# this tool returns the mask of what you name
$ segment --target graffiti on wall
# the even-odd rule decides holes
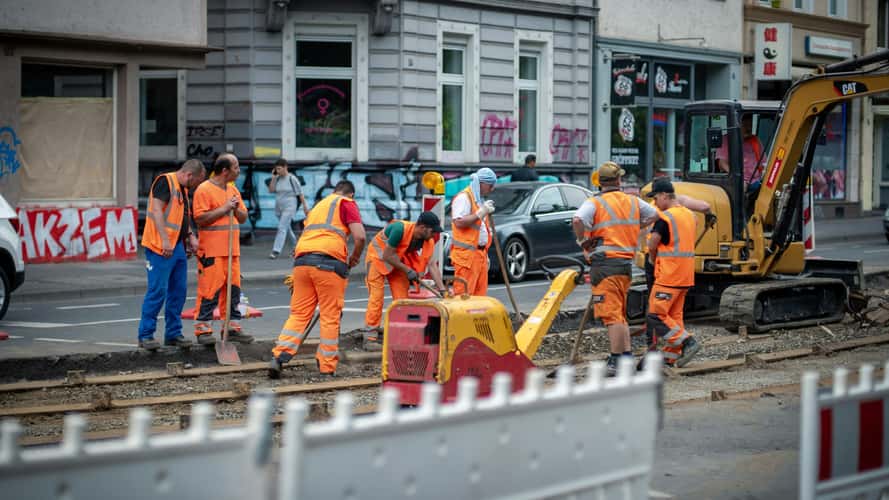
[[[514,136],[518,123],[510,115],[502,116],[493,113],[485,115],[481,123],[480,130],[480,139],[479,144],[481,161],[512,161],[513,157],[513,151],[515,147]]]
[[[22,251],[26,263],[40,263],[97,260],[117,260],[135,258],[138,244],[136,223],[137,219],[136,209],[132,207],[102,207],[80,208],[50,208],[18,209],[18,216],[22,230]]]
[[[560,124],[555,124],[551,131],[550,138],[550,151],[554,162],[569,163],[587,163],[588,159],[587,151],[589,144],[588,129],[577,128],[573,129],[563,128]]]
[[[7,175],[14,174],[21,166],[18,154],[18,147],[21,143],[12,127],[5,126],[0,128],[0,178]]]
[[[186,131],[187,142],[186,153],[188,157],[208,158],[212,157],[215,151],[213,144],[222,141],[225,129],[223,124],[219,123],[197,123],[187,126]]]

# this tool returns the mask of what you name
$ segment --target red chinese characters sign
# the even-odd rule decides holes
[[[21,226],[22,249],[24,260],[28,263],[41,263],[96,260],[122,260],[136,257],[138,243],[136,209],[132,207],[102,207],[80,208],[68,207],[66,208],[46,208],[18,209],[18,216]]]
[[[792,26],[788,23],[758,23],[755,30],[755,80],[791,80],[792,42]]]

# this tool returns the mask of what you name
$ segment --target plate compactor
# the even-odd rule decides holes
[[[443,386],[442,401],[451,401],[456,397],[459,379],[467,375],[478,379],[478,395],[484,396],[490,393],[493,376],[499,372],[509,373],[513,379],[513,391],[522,391],[526,372],[535,366],[532,360],[564,300],[583,279],[584,264],[579,260],[562,257],[543,257],[538,262],[551,278],[554,274],[545,264],[577,265],[580,270],[564,269],[555,276],[546,294],[517,332],[513,332],[512,322],[503,304],[492,297],[474,296],[411,298],[394,301],[387,310],[384,328],[382,370],[383,386],[398,388],[402,405],[420,404],[422,384],[426,382],[435,382]]]

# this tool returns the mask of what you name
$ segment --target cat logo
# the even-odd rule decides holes
[[[866,86],[862,82],[848,81],[837,81],[833,83],[838,96],[850,96],[859,94],[868,90]]]

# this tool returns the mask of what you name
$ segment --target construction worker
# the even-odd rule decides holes
[[[368,248],[366,260],[367,271],[365,280],[369,293],[368,305],[365,317],[365,325],[361,330],[364,336],[363,342],[365,350],[376,351],[381,350],[380,335],[382,331],[380,325],[382,314],[385,282],[388,281],[393,300],[407,298],[410,284],[418,282],[428,270],[440,294],[444,294],[445,288],[437,262],[431,260],[434,253],[434,235],[442,232],[440,220],[433,212],[422,212],[415,223],[398,220],[390,222],[383,231],[376,234]]]
[[[161,346],[154,338],[158,314],[163,305],[165,312],[165,328],[164,345],[186,348],[193,344],[182,335],[181,312],[186,299],[187,283],[187,257],[197,250],[198,243],[196,235],[192,230],[192,216],[188,192],[198,186],[206,176],[204,165],[199,160],[189,159],[177,171],[159,175],[152,183],[141,244],[145,249],[148,284],[144,298],[138,332],[138,346],[147,350],[157,350]]]
[[[471,183],[454,197],[451,204],[452,220],[452,240],[450,257],[456,278],[462,278],[467,284],[466,288],[460,280],[455,280],[454,289],[456,294],[466,293],[479,296],[487,295],[488,277],[488,250],[494,237],[486,220],[489,215],[494,213],[495,208],[493,200],[482,201],[482,198],[493,191],[497,180],[495,173],[490,168],[481,168],[471,176]]]
[[[655,269],[655,283],[649,294],[648,319],[649,330],[664,339],[663,355],[667,364],[679,367],[685,366],[700,349],[700,345],[692,335],[685,330],[683,319],[684,302],[688,289],[694,285],[695,261],[696,218],[692,211],[678,203],[672,183],[667,178],[660,178],[653,183],[651,192],[646,196],[653,197],[659,212],[659,218],[652,229],[648,244],[649,257]]]
[[[614,162],[606,161],[595,172],[602,190],[582,204],[574,214],[572,225],[578,243],[591,266],[590,274],[595,316],[607,326],[610,345],[610,355],[607,361],[607,376],[615,376],[620,356],[632,356],[629,327],[626,318],[626,301],[631,279],[631,267],[641,228],[657,220],[657,211],[643,200],[621,192],[621,179],[626,172]]]
[[[305,221],[305,228],[295,248],[292,276],[293,293],[290,304],[290,314],[281,331],[272,353],[268,374],[270,378],[279,378],[284,364],[295,356],[317,305],[320,310],[320,342],[315,357],[321,374],[328,377],[335,375],[339,358],[338,347],[341,315],[344,303],[349,270],[358,263],[365,245],[366,236],[357,205],[352,199],[355,189],[351,181],[341,180],[335,187],[334,192],[317,203],[310,211]],[[349,234],[353,240],[353,248],[350,255],[347,245]]]
[[[194,196],[194,217],[199,229],[198,264],[198,288],[194,331],[199,344],[208,345],[215,343],[211,325],[214,309],[218,307],[222,315],[228,306],[230,311],[229,341],[251,344],[253,337],[243,332],[239,321],[241,317],[238,307],[240,300],[240,261],[239,224],[245,222],[248,214],[239,191],[233,184],[240,174],[239,160],[232,154],[221,154],[215,161],[212,170],[212,177],[198,186]],[[231,304],[226,303],[226,283],[229,265],[231,265]],[[232,213],[236,222],[230,230],[230,218]],[[229,254],[230,231],[232,246]]]

